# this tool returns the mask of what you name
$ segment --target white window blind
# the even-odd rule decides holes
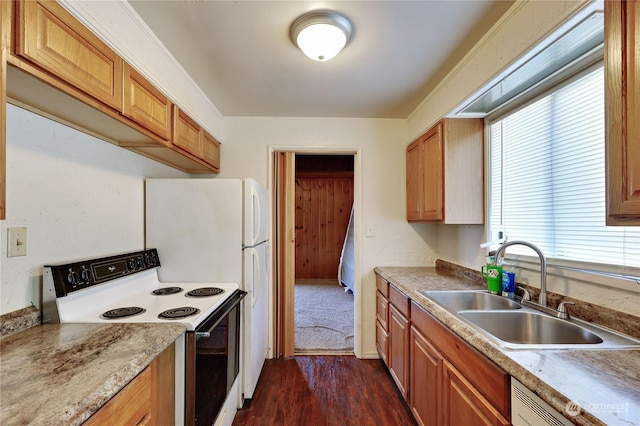
[[[536,244],[549,258],[635,267],[640,267],[640,227],[606,227],[605,222],[604,94],[604,68],[600,68],[542,97],[532,104],[490,123],[490,229],[492,236],[501,231],[511,240],[524,240]],[[511,246],[510,253],[531,254],[526,248]]]

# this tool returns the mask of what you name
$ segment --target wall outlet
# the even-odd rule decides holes
[[[27,227],[14,227],[7,229],[8,241],[7,257],[26,256],[27,250]]]

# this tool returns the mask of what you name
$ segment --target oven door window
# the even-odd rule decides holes
[[[214,422],[239,371],[238,359],[239,341],[239,310],[236,305],[211,331],[208,337],[199,338],[196,342],[195,379],[196,384],[195,403],[195,416],[196,424],[203,424],[210,425]]]

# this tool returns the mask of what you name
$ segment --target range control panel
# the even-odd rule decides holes
[[[55,290],[56,297],[63,297],[72,292],[83,289],[112,280],[161,266],[156,248],[148,250],[64,264],[44,266],[44,272],[43,283],[46,290]]]

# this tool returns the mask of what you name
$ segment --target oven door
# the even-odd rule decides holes
[[[185,425],[212,425],[225,401],[239,371],[240,311],[240,302],[247,294],[237,289],[224,303],[196,328],[195,332],[187,333],[186,378],[186,396]]]

